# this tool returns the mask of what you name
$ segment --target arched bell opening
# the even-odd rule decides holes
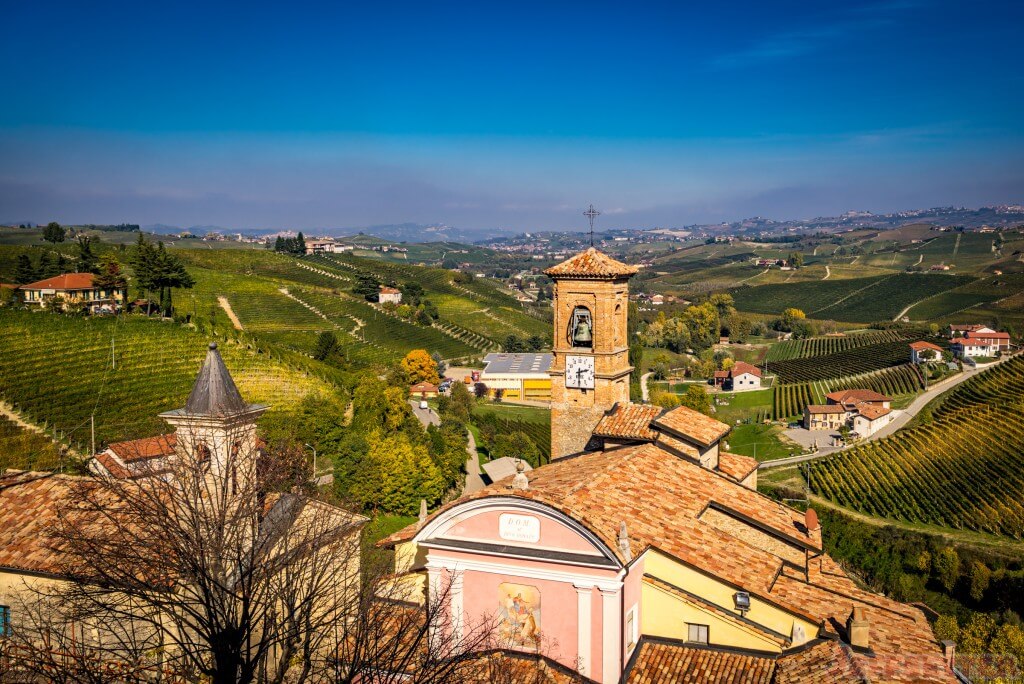
[[[575,348],[593,348],[593,323],[591,312],[585,306],[577,306],[573,309],[569,324],[568,335],[571,346]]]

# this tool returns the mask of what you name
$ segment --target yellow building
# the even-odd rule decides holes
[[[551,400],[551,378],[548,371],[552,363],[552,353],[490,353],[485,358],[485,368],[479,380],[488,388],[488,392],[493,395],[497,390],[501,390],[503,398],[513,400],[526,400],[547,402]]]

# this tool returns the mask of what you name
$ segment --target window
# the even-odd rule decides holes
[[[10,636],[11,632],[10,627],[10,606],[0,605],[0,637]]]
[[[687,623],[688,632],[687,641],[691,643],[708,644],[708,633],[709,629],[708,625],[694,624]]]
[[[638,638],[637,621],[636,617],[637,607],[633,606],[629,611],[627,615],[626,622],[627,649],[631,649],[636,645]]]

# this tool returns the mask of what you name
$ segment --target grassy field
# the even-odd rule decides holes
[[[1024,501],[1019,494],[1024,488],[1024,358],[1015,358],[968,380],[941,397],[936,408],[929,408],[923,415],[930,417],[889,437],[814,462],[811,468],[812,491],[839,505],[876,516],[1021,538],[1024,533]]]
[[[55,442],[46,435],[20,427],[4,416],[0,416],[0,473],[9,468],[28,470],[54,470],[61,466],[59,448]]]
[[[735,425],[726,439],[729,452],[752,457],[760,461],[772,460],[800,454],[800,446],[790,442],[784,438],[780,427],[758,423]]]
[[[744,420],[750,418],[756,420],[770,419],[772,411],[774,388],[731,393],[725,392],[712,395],[716,411],[714,417],[723,422],[733,424],[738,420]]]

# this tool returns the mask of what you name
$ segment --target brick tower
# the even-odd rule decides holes
[[[555,281],[553,362],[550,369],[552,381],[552,459],[584,451],[600,418],[616,403],[629,401],[629,375],[632,370],[628,357],[629,341],[627,337],[628,281],[638,268],[616,261],[593,247],[547,270],[545,274]]]

